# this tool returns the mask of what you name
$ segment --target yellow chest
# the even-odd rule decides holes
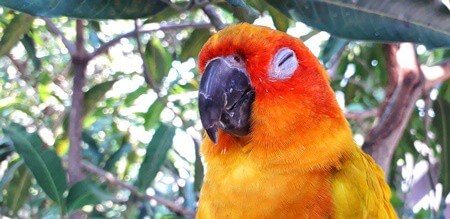
[[[331,211],[331,185],[328,179],[329,175],[323,171],[319,172],[281,171],[279,169],[288,170],[291,168],[269,168],[266,166],[257,165],[245,156],[236,156],[227,161],[222,160],[218,161],[212,161],[208,164],[204,184],[201,193],[197,218],[300,218],[323,218],[329,216]]]

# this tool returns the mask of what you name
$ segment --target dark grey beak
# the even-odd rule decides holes
[[[233,67],[223,58],[216,58],[207,64],[205,71],[200,82],[199,97],[199,108],[202,124],[211,140],[216,144],[218,139],[218,127],[226,132],[236,136],[244,136],[250,133],[250,124],[251,106],[254,100],[255,93],[253,89],[249,78],[245,70]]]

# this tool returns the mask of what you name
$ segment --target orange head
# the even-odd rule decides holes
[[[349,133],[348,125],[330,87],[327,74],[317,59],[300,40],[282,32],[259,26],[244,23],[225,28],[210,38],[204,46],[199,55],[199,70],[203,74],[200,90],[199,105],[202,122],[210,138],[221,147],[228,147],[230,143],[241,142],[245,145],[253,143],[255,148],[262,144],[269,148],[273,145],[290,145],[294,141],[301,145],[306,145],[319,140],[323,135],[338,129],[344,128]]]

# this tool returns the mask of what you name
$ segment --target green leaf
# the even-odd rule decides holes
[[[10,162],[7,169],[1,179],[0,184],[0,197],[4,196],[2,192],[6,185],[12,180],[15,175],[15,174],[19,167],[21,167],[23,164],[23,160],[15,160],[17,161]]]
[[[147,147],[147,151],[144,159],[139,170],[137,182],[138,184],[138,188],[142,191],[149,187],[153,181],[165,160],[166,160],[168,150],[172,147],[172,140],[175,134],[175,127],[162,124],[156,131]]]
[[[91,113],[96,107],[99,101],[103,99],[107,91],[109,91],[117,80],[111,80],[113,81],[108,81],[95,85],[88,90],[85,94],[84,96],[84,100],[83,117],[85,117]],[[65,117],[63,123],[63,127],[65,131],[68,130],[69,124],[69,116],[70,112],[66,110]],[[63,132],[61,136],[61,140],[67,140],[67,133]]]
[[[164,101],[156,100],[149,108],[144,118],[145,119],[144,126],[147,130],[152,128],[157,125],[160,119],[160,115],[163,110],[165,107],[165,103],[162,102]]]
[[[245,7],[237,5],[229,4],[225,2],[221,2],[217,3],[217,7],[218,6],[226,11],[230,13],[232,13],[233,17],[237,18],[240,21],[249,23],[253,23],[260,15],[259,11],[253,8],[246,5]]]
[[[172,59],[170,54],[162,45],[158,38],[154,38],[150,40],[146,46],[145,55],[145,60],[148,66],[151,76],[158,84],[162,82],[162,80],[168,73],[171,67]]]
[[[443,185],[443,197],[447,196],[450,192],[450,103],[441,97],[439,97],[437,101],[435,101],[433,108],[436,116],[433,120],[433,124],[437,137],[436,139],[442,147],[441,156],[440,158],[442,166],[440,176],[441,180],[440,181]]]
[[[36,55],[35,41],[34,41],[33,37],[28,34],[25,34],[21,41],[26,51],[28,56],[31,60],[34,66],[35,70],[39,71],[41,68],[41,61]]]
[[[107,160],[103,169],[110,171],[114,166],[122,157],[127,156],[127,154],[132,150],[132,146],[130,143],[126,143],[122,145],[121,146],[121,147],[110,156],[108,160]]]
[[[64,210],[63,194],[67,186],[66,179],[66,175],[60,160],[55,151],[51,150],[42,150],[32,146],[30,142],[24,137],[24,134],[19,132],[14,129],[8,127],[4,127],[3,130],[6,135],[11,139],[17,152],[23,159],[26,165],[33,174],[37,182],[48,196],[54,201]]]
[[[140,87],[130,93],[126,95],[126,97],[124,101],[125,106],[130,106],[135,100],[148,91],[148,87],[144,86]]]
[[[39,98],[40,98],[42,102],[46,102],[51,96],[53,92],[53,89],[52,89],[50,84],[45,84],[41,83],[37,85],[38,87],[38,92]]]
[[[101,83],[98,84],[89,89],[85,94],[84,99],[84,113],[83,115],[85,116],[91,112],[95,109],[99,101],[103,98],[107,91],[109,91],[117,80],[111,80],[113,81],[108,81]]]
[[[127,0],[102,0],[90,1],[68,0],[41,0],[37,1],[21,0],[0,0],[0,5],[16,10],[24,12],[32,15],[44,17],[51,17],[62,16],[91,19],[130,19],[148,17],[157,13],[169,6],[162,1],[156,0],[149,1],[147,0],[135,0],[131,1]]]
[[[206,29],[195,29],[191,34],[189,38],[183,43],[182,50],[180,57],[180,61],[185,61],[189,58],[191,57],[196,58],[198,55],[201,49],[206,42],[210,37],[210,31]]]
[[[31,179],[31,175],[25,165],[21,165],[15,173],[13,178],[9,184],[8,183],[7,193],[5,197],[5,205],[11,210],[15,216],[19,210],[23,205],[29,195],[29,189],[32,183]]]
[[[0,40],[0,57],[5,55],[9,53],[10,50],[14,47],[24,34],[28,32],[32,25],[34,19],[35,18],[31,16],[26,14],[20,13],[21,14],[16,14],[9,24],[6,27],[3,31],[3,35]],[[0,0],[0,5],[2,2],[2,0]]]
[[[204,172],[204,168],[203,164],[201,160],[200,149],[200,144],[195,140],[194,139],[195,149],[195,161],[194,165],[195,169],[194,174],[194,191],[199,192],[203,184]]]
[[[228,3],[236,7],[248,7],[244,0],[226,0]]]
[[[246,3],[250,6],[254,8],[259,11],[260,14],[262,14],[266,9],[268,5],[264,0],[247,0]]]
[[[268,6],[267,8],[269,13],[272,18],[273,21],[276,28],[276,29],[281,31],[286,32],[289,26],[290,20],[290,19],[283,14],[281,13],[273,7],[272,6]]]
[[[13,130],[18,133],[19,133],[24,137],[25,137],[28,142],[34,147],[37,148],[41,148],[43,144],[42,140],[38,134],[37,132],[29,133],[26,130],[22,125],[15,123],[11,123],[8,128]]]
[[[348,40],[345,40],[338,38],[332,36],[326,43],[319,56],[319,57],[325,64],[329,62],[333,57],[337,55],[346,47],[349,42]]]
[[[166,21],[178,15],[178,17],[181,13],[180,11],[173,7],[166,7],[165,9],[153,15],[146,20],[145,23],[154,23],[152,22],[158,23],[164,21]],[[186,2],[174,2],[174,3],[179,6],[177,7],[184,8],[187,6]],[[191,13],[193,12],[191,11],[190,11]]]
[[[423,44],[429,48],[450,47],[450,12],[442,7],[439,3],[433,4],[427,1],[422,1],[398,0],[394,1],[388,0],[375,1],[365,0],[356,1],[338,0],[334,1],[328,0],[301,0],[291,1],[267,0],[268,3],[272,5],[286,15],[293,19],[304,23],[315,28],[326,31],[335,36],[349,39],[392,42],[413,42]]]
[[[95,139],[85,130],[83,130],[82,133],[82,141],[88,145],[88,149],[86,150],[85,150],[91,158],[93,162],[93,163],[97,164],[103,159],[103,155],[104,154],[100,153],[98,145]]]
[[[111,194],[97,186],[96,184],[88,180],[82,180],[73,185],[69,190],[67,198],[67,207],[69,212],[74,211],[83,207],[87,205],[95,205],[105,201],[115,199]]]

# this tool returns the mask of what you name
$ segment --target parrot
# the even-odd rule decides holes
[[[337,101],[329,82],[329,76],[319,61],[301,40],[282,32],[266,27],[245,23],[227,26],[210,37],[199,52],[198,61],[198,68],[201,75],[198,97],[198,105],[201,122],[206,133],[200,150],[206,170],[197,208],[196,218],[352,218],[398,218],[390,202],[391,190],[385,181],[383,171],[368,154],[364,153],[354,141],[350,127]]]

